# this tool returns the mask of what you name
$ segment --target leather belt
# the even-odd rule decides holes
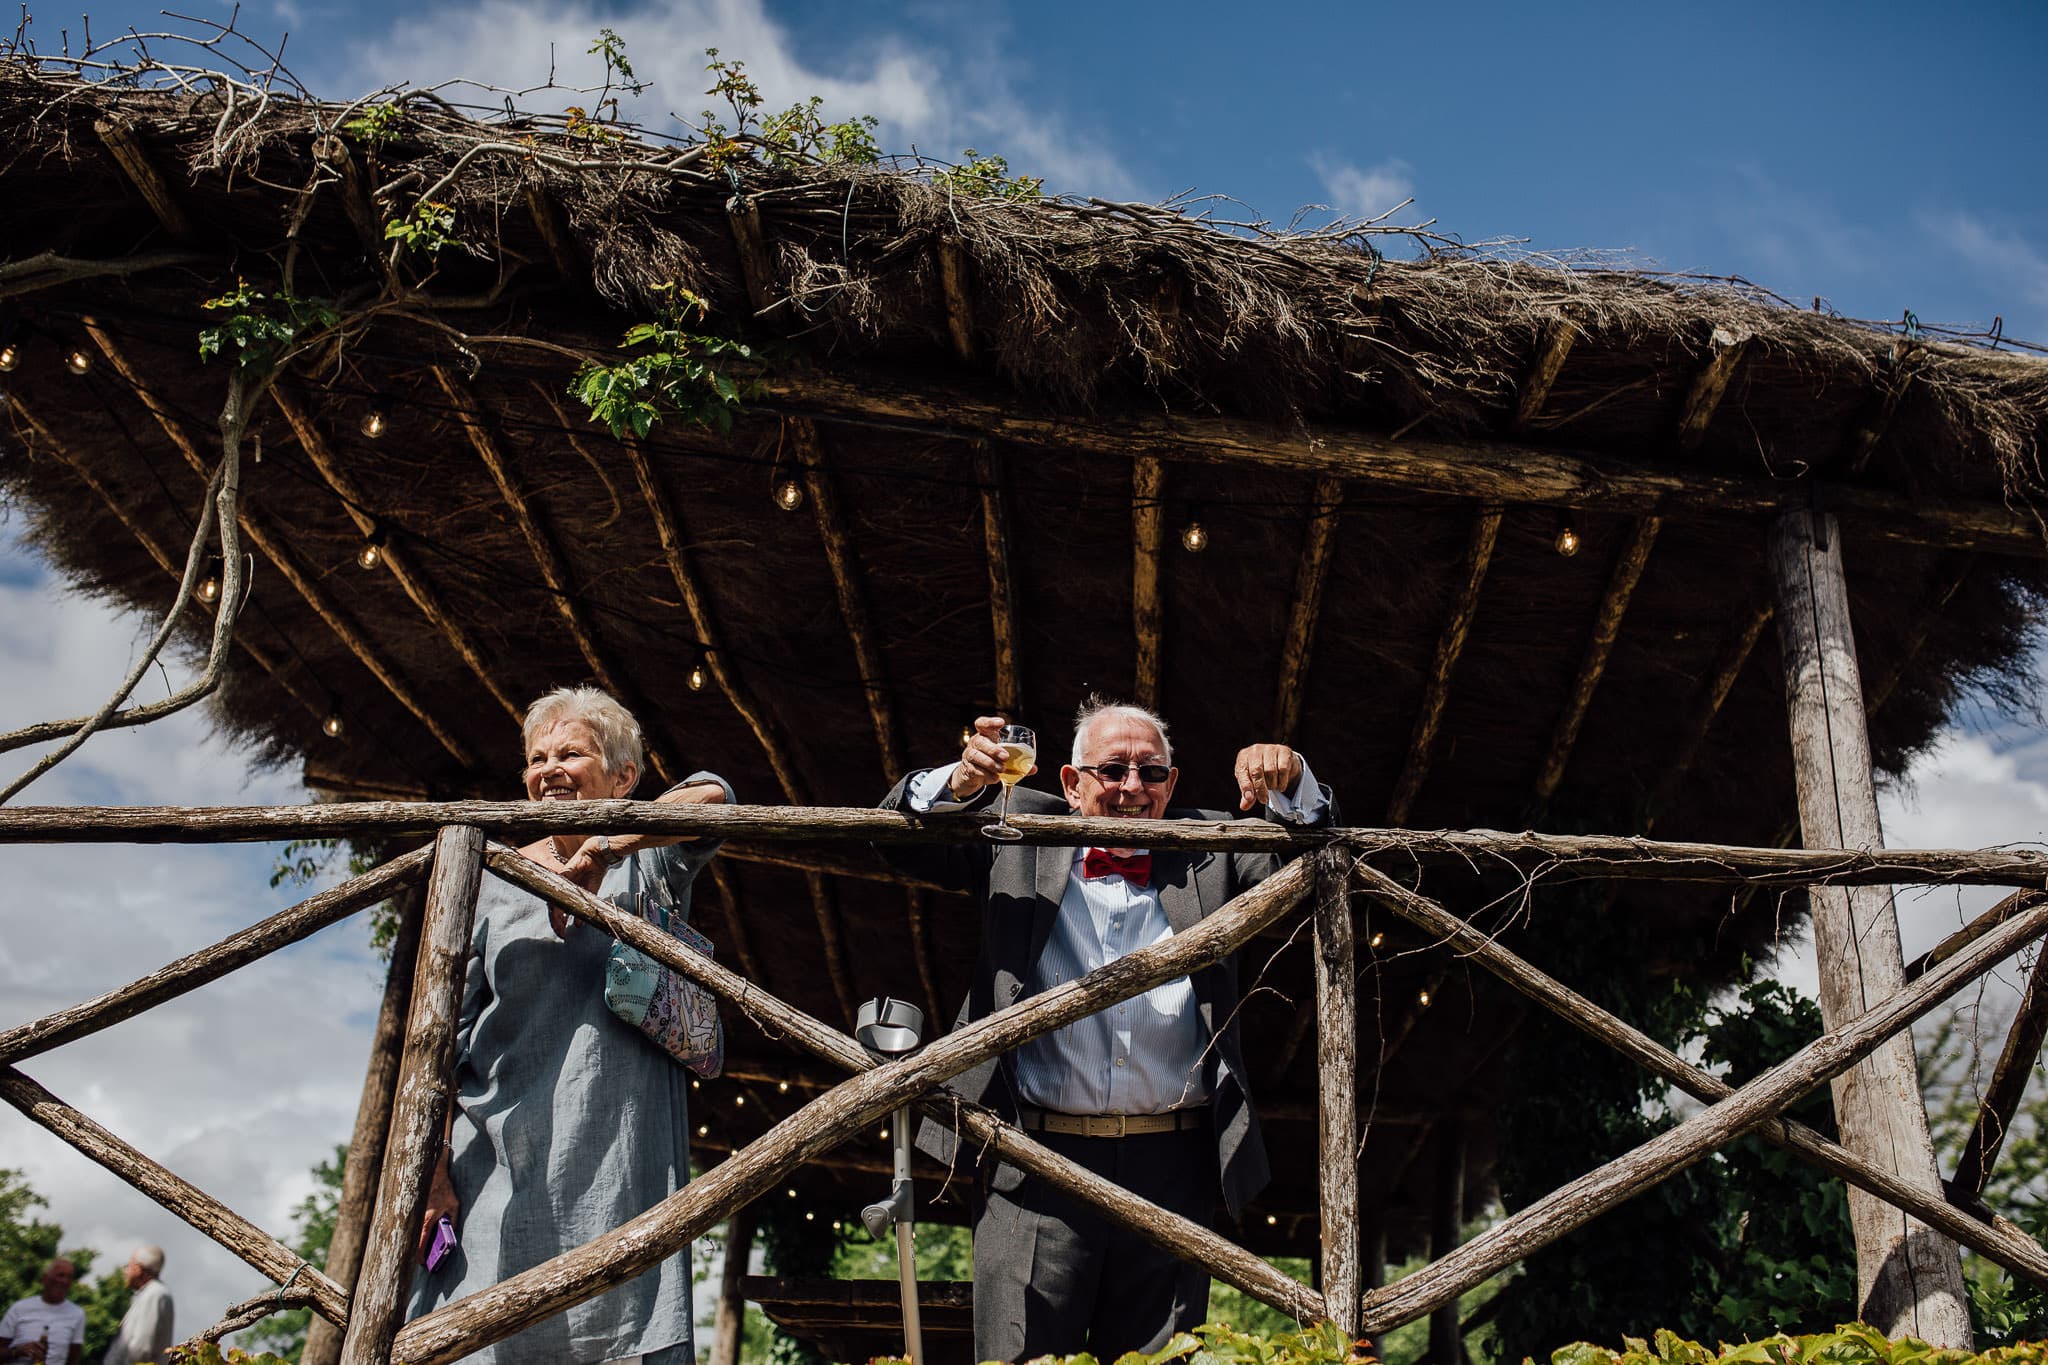
[[[1201,1129],[1207,1126],[1208,1116],[1204,1110],[1184,1109],[1155,1114],[1077,1115],[1026,1107],[1019,1110],[1019,1126],[1028,1131],[1039,1131],[1067,1135],[1120,1138],[1126,1136]]]

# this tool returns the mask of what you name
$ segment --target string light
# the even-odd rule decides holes
[[[786,1192],[788,1198],[793,1199],[797,1198],[798,1192],[794,1187],[789,1187]]]
[[[10,343],[4,346],[0,346],[0,372],[13,372],[18,366],[20,358],[18,349],[14,344]]]
[[[74,348],[66,354],[64,362],[67,369],[75,375],[83,376],[89,372],[93,363],[90,355],[81,349]]]
[[[815,1221],[815,1211],[807,1210],[804,1215],[807,1222]]]
[[[781,1093],[787,1093],[790,1088],[790,1083],[785,1080],[778,1082],[778,1091]]]
[[[324,735],[330,738],[339,738],[344,733],[345,725],[343,718],[338,711],[330,711],[321,723],[321,729]]]
[[[1417,1005],[1421,1008],[1427,1008],[1431,1003],[1431,993],[1426,989],[1419,991],[1417,998]]]
[[[1554,548],[1561,557],[1570,558],[1577,553],[1581,545],[1581,537],[1570,514],[1566,513],[1561,516],[1554,540]]]
[[[371,408],[364,415],[357,426],[362,435],[370,439],[378,439],[384,434],[388,426],[387,418],[380,409]]]
[[[880,1130],[879,1135],[882,1140],[887,1140],[889,1137],[889,1130],[886,1126]]]
[[[701,1090],[701,1081],[693,1078],[690,1084],[692,1090]]]
[[[1385,935],[1384,931],[1377,931],[1372,936],[1369,943],[1370,948],[1376,950],[1383,946]]]
[[[686,686],[692,691],[703,691],[709,683],[711,676],[709,672],[707,656],[700,649],[686,677]]]
[[[842,1231],[842,1222],[839,1220],[834,1220],[831,1226],[835,1233]]]
[[[700,1125],[697,1130],[697,1135],[701,1137],[707,1136],[709,1132],[708,1125]]]
[[[1277,1216],[1272,1214],[1267,1214],[1266,1221],[1268,1226],[1276,1226],[1278,1222]]]
[[[743,1095],[735,1096],[735,1107],[744,1107],[747,1098]]]
[[[373,570],[382,562],[382,549],[384,538],[382,531],[373,529],[371,533],[363,542],[355,558],[358,567],[366,571]]]
[[[1202,553],[1209,545],[1209,534],[1199,521],[1190,520],[1181,533],[1181,544],[1188,553]]]
[[[802,485],[798,480],[791,478],[782,481],[775,486],[773,499],[777,507],[786,512],[794,512],[801,507],[805,499],[805,493]]]
[[[975,732],[971,726],[963,726],[959,736],[959,744],[963,749],[971,742]]]
[[[216,602],[220,596],[221,586],[217,577],[207,576],[197,588],[196,595],[202,603],[210,605]]]

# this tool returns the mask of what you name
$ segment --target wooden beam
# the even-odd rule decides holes
[[[537,565],[551,601],[597,683],[640,717],[649,729],[662,713],[649,705],[612,665],[601,648],[581,601],[575,594],[564,557],[540,519],[468,386],[444,367],[435,365],[431,370],[453,406],[471,445],[484,463]],[[647,749],[648,763],[662,783],[676,779],[664,756],[650,743]]]
[[[166,232],[177,241],[188,241],[194,236],[189,218],[152,160],[135,124],[125,117],[110,114],[95,120],[95,132]]]
[[[1133,622],[1136,647],[1134,681],[1136,705],[1156,711],[1160,706],[1162,614],[1159,585],[1164,532],[1164,462],[1155,458],[1140,458],[1133,466]]]
[[[743,280],[755,316],[762,316],[780,301],[776,283],[777,274],[767,247],[758,205],[752,196],[737,193],[727,203],[727,217],[736,247]]]
[[[74,458],[62,442],[57,441],[52,430],[25,407],[17,393],[9,396],[15,413],[37,434],[41,448],[47,450],[99,498],[148,556],[174,581],[182,581],[183,567],[98,477],[89,465]],[[288,666],[251,640],[245,632],[237,631],[234,639],[248,657],[287,693],[298,700],[312,718],[319,721],[328,715],[329,700],[306,689]],[[201,603],[208,612],[217,612],[217,605]]]
[[[732,946],[732,958],[746,977],[765,990],[769,985],[769,978],[753,950],[751,935],[748,930],[744,903],[728,870],[717,857],[708,866],[709,873],[723,903],[727,919],[726,939]]]
[[[1773,526],[1769,542],[1801,827],[1806,843],[1876,849],[1883,845],[1842,554],[1842,538],[1832,516],[1791,512]],[[1971,1339],[1959,1254],[1951,1238],[1899,1218],[1888,1206],[1858,1189],[1849,1201],[1858,1259],[1859,1317],[1892,1337],[1909,1333],[1939,1346],[1968,1347]],[[1907,988],[1895,909],[1889,888],[1809,890],[1823,1020],[1838,1030]],[[1909,1035],[1883,1039],[1866,1060],[1836,1079],[1832,1094],[1845,1147],[1914,1187],[1938,1196],[1941,1188]]]
[[[720,855],[728,859],[883,884],[895,885],[920,891],[965,897],[969,892],[899,871],[880,861],[834,855],[824,850],[791,845],[727,842],[720,848]]]
[[[1776,603],[1767,601],[1750,613],[1724,647],[1714,669],[1700,688],[1692,718],[1648,803],[1644,823],[1644,832],[1648,834],[1695,762],[1714,721],[1763,632],[1773,618]]]
[[[405,680],[383,658],[356,624],[331,600],[312,574],[300,566],[288,548],[289,535],[272,527],[267,519],[245,500],[238,506],[238,519],[244,533],[309,607],[403,708],[410,712],[457,763],[466,769],[478,766],[466,745],[444,726]],[[102,326],[90,320],[82,320],[83,327],[202,481],[211,476],[207,461],[183,426],[151,390]]]
[[[436,839],[386,1154],[340,1355],[341,1365],[382,1365],[392,1359],[392,1341],[404,1317],[429,1177],[444,1148],[446,1115],[452,1102],[458,1022],[482,868],[485,835],[472,825],[441,829]]]
[[[1888,429],[1901,399],[1913,381],[1922,352],[1913,342],[1902,340],[1894,344],[1889,374],[1881,374],[1874,392],[1845,435],[1840,462],[1847,478],[1854,479],[1862,476]]]
[[[409,548],[385,534],[387,529],[370,513],[368,496],[342,462],[338,460],[299,399],[289,394],[281,383],[273,386],[271,397],[293,431],[309,462],[339,499],[346,514],[367,539],[378,537],[380,559],[426,619],[448,642],[492,698],[498,702],[516,726],[524,721],[524,710],[495,675],[482,650],[424,572],[412,564]]]
[[[969,289],[968,266],[964,246],[959,237],[943,232],[937,239],[936,249],[942,293],[944,297],[949,335],[956,353],[963,362],[971,363],[975,358],[974,317]]]
[[[1579,328],[1567,317],[1557,314],[1544,323],[1529,374],[1522,385],[1511,427],[1516,432],[1526,431],[1534,424],[1579,334]]]
[[[2048,1040],[2048,972],[2038,960],[2029,974],[2028,985],[2013,1018],[2008,1037],[1984,1093],[1976,1122],[1955,1166],[1955,1180],[1974,1196],[1981,1196],[1987,1186],[2003,1142],[2011,1127],[2013,1116],[2040,1059],[2044,1042]]]
[[[852,1027],[857,1016],[858,1001],[852,986],[847,964],[841,918],[830,888],[821,873],[805,873],[806,886],[819,932],[819,950],[824,959],[835,997],[848,1026]]]
[[[865,588],[836,487],[815,424],[797,418],[789,423],[792,442],[803,471],[843,618],[852,643],[880,753],[885,780],[893,783],[905,769],[903,747],[894,717],[887,670],[869,614]]]
[[[329,134],[315,140],[313,155],[335,175],[345,213],[368,260],[372,262],[387,284],[396,289],[398,282],[390,253],[390,244],[384,236],[384,215],[375,201],[367,179],[342,136]]]
[[[530,215],[557,272],[566,283],[581,284],[588,281],[589,271],[578,240],[563,219],[559,203],[541,182],[532,182],[525,187],[524,196]]]
[[[997,708],[1007,718],[1016,719],[1022,709],[1015,589],[1010,554],[1009,519],[1006,510],[1006,492],[1002,466],[984,441],[974,444],[974,469],[981,496],[984,546],[990,581],[990,607],[994,648]]]
[[[1588,642],[1564,710],[1558,720],[1536,782],[1536,796],[1547,801],[1557,790],[1594,694],[1610,658],[1627,606],[1642,574],[1662,524],[1662,517],[1650,516],[1639,519],[1614,568],[1598,608]]]
[[[384,1160],[410,1006],[424,906],[424,889],[416,884],[399,898],[398,925],[387,970],[387,980],[373,1034],[356,1118],[348,1147],[325,1269],[347,1295],[354,1291]],[[338,1365],[342,1341],[342,1330],[316,1316],[310,1322],[299,1365]]]
[[[2020,912],[2042,902],[2048,892],[2041,889],[2029,888],[2009,894],[1988,910],[1977,916],[1905,966],[1905,977],[1909,981],[1917,979],[1993,928]]]
[[[1353,482],[1483,503],[1528,504],[1632,516],[1697,514],[1763,518],[1811,503],[1814,492],[1807,482],[1727,475],[1502,440],[1450,440],[1377,434],[1323,424],[1294,426],[1218,416],[1091,413],[1087,421],[937,384],[910,388],[880,375],[839,371],[765,375],[756,407],[923,429],[960,439],[982,439],[1099,455],[1104,458],[1263,467],[1337,476]],[[2048,558],[2048,541],[2032,513],[1994,500],[1904,494],[1832,482],[1821,489],[1827,505],[1879,540],[1970,548],[2036,559]]]
[[[1483,507],[1474,520],[1463,564],[1463,580],[1456,602],[1439,638],[1421,708],[1412,735],[1403,769],[1388,807],[1387,823],[1397,826],[1406,824],[1431,765],[1433,747],[1446,704],[1451,680],[1471,628],[1504,513],[1498,506]]]
[[[1335,546],[1344,489],[1342,480],[1325,475],[1316,480],[1314,500],[1298,566],[1289,625],[1282,653],[1279,682],[1271,734],[1279,743],[1292,744],[1296,736],[1323,593]]]
[[[1709,338],[1708,359],[1696,375],[1682,408],[1674,444],[1680,454],[1692,453],[1701,443],[1709,425],[1725,394],[1734,372],[1752,337],[1746,328],[1716,325]]]
[[[931,947],[924,894],[920,889],[910,888],[905,891],[906,915],[913,956],[925,1002],[928,1020],[943,1022],[946,1018]]]
[[[1349,883],[1350,854],[1342,850],[1325,850],[1315,856],[1315,994],[1318,1018],[1318,1139],[1322,1285],[1328,1317],[1350,1337],[1357,1335],[1357,1306],[1363,1289],[1360,1261],[1357,1077],[1358,1018],[1354,928]]]
[[[811,803],[808,789],[773,714],[757,697],[743,675],[728,658],[721,629],[709,601],[687,561],[684,539],[676,505],[640,443],[629,439],[620,443],[632,468],[644,502],[657,533],[665,559],[700,645],[705,650],[705,663],[716,686],[753,733],[787,801],[798,806]]]

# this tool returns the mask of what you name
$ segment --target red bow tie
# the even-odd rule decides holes
[[[1122,855],[1098,848],[1091,848],[1086,852],[1083,863],[1083,876],[1090,879],[1111,875],[1120,875],[1134,886],[1143,887],[1149,885],[1151,862],[1150,853]]]

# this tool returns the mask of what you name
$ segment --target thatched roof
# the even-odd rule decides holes
[[[245,471],[247,524],[265,541],[220,717],[326,791],[511,796],[517,705],[555,683],[607,678],[639,712],[669,773],[716,768],[749,800],[868,804],[904,765],[945,761],[966,719],[1001,703],[1034,723],[1053,752],[1085,691],[1153,696],[1175,724],[1188,799],[1227,804],[1229,755],[1253,737],[1292,738],[1339,791],[1351,824],[1631,829],[1729,843],[1772,843],[1792,824],[1792,783],[1763,548],[1773,516],[1812,503],[1840,515],[1878,763],[1897,774],[1969,687],[2016,697],[2048,551],[2037,516],[2048,364],[1795,307],[1740,285],[1462,250],[1382,257],[1370,232],[1278,236],[1137,206],[974,198],[880,167],[707,165],[672,147],[578,135],[556,117],[481,121],[417,98],[388,144],[336,136],[338,106],[93,85],[0,61],[0,302],[15,350],[0,481],[62,571],[109,598],[160,611],[193,522],[225,378],[197,353],[204,301],[247,281],[358,310],[345,339],[298,362],[257,417],[263,459]],[[883,990],[958,999],[976,943],[961,900],[871,879],[877,864],[804,870],[730,858],[702,916],[722,955],[821,1017]],[[1364,1057],[1388,1052],[1366,1159],[1367,1197],[1406,1212],[1421,1123],[1466,1112],[1479,1165],[1516,1005],[1396,933],[1376,962]],[[581,357],[604,358],[674,283],[709,302],[707,329],[758,347],[757,387],[729,435],[671,420],[629,444],[592,425],[564,393]],[[1299,945],[1278,952],[1244,1015],[1282,1171],[1250,1240],[1313,1237],[1312,1043],[1301,1045],[1308,964]],[[1635,936],[1644,969],[1718,980],[1784,922],[1776,907],[1659,888],[1560,920],[1534,905],[1539,932]],[[382,226],[426,194],[453,207],[458,248],[387,274]],[[746,1110],[706,1105],[707,1145],[740,1141],[794,1098],[763,1082]],[[773,1044],[737,1037],[743,1074],[789,1076]],[[355,567],[368,533],[410,577]],[[770,497],[790,479],[808,490],[793,514]],[[707,646],[714,687],[684,685]],[[1210,536],[1199,555],[1179,543],[1191,520]],[[819,920],[839,926],[837,982]],[[1557,553],[1562,518],[1583,548]]]

